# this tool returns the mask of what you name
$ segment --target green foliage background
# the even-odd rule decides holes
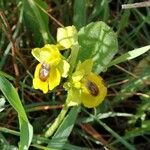
[[[0,149],[10,149],[17,148],[19,143],[20,149],[24,149],[24,145],[33,149],[73,149],[77,150],[90,149],[103,149],[104,146],[110,149],[119,149],[123,150],[130,149],[137,149],[144,150],[148,147],[150,138],[150,93],[149,88],[150,82],[150,56],[148,51],[150,42],[150,32],[149,28],[150,20],[150,9],[147,8],[121,10],[121,4],[137,2],[133,0],[118,0],[114,1],[98,0],[43,0],[0,0],[0,11],[5,14],[6,19],[12,31],[11,34],[2,17],[0,19],[0,87],[1,91],[0,96],[0,129]],[[60,27],[57,21],[66,26],[74,24],[79,31],[79,44],[81,45],[78,57],[79,60],[84,60],[89,57],[93,58],[95,54],[105,58],[107,57],[107,61],[101,60],[95,61],[94,71],[101,74],[105,81],[108,87],[108,96],[102,105],[93,110],[82,108],[75,108],[69,111],[59,128],[51,139],[45,138],[43,135],[48,126],[50,126],[59,113],[60,109],[66,98],[66,92],[60,87],[44,96],[42,92],[32,89],[32,80],[35,67],[37,63],[31,55],[31,49],[35,47],[41,47],[46,43],[57,43],[55,38],[57,28]],[[103,21],[111,27],[110,31],[116,31],[110,35],[118,37],[118,45],[113,44],[117,41],[108,37],[108,46],[104,47],[106,53],[102,54],[98,50],[102,48],[101,44],[95,40],[96,39],[102,39],[99,36],[103,22],[93,23],[99,21]],[[13,38],[17,48],[16,56],[16,60],[19,70],[19,77],[16,78],[12,61],[11,43],[9,36]],[[17,93],[15,89],[17,79],[19,83]],[[94,33],[94,40],[88,35],[91,35],[90,30]],[[2,99],[8,100],[3,106]],[[64,56],[68,56],[69,52],[63,52]],[[90,49],[90,53],[85,53],[86,49]],[[34,131],[32,140],[32,125]],[[111,59],[115,54],[115,58],[112,62]],[[92,46],[97,44],[98,49]],[[92,44],[88,45],[89,41]],[[137,51],[130,51],[135,49]]]

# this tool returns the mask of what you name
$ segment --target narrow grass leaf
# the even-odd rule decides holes
[[[150,77],[150,68],[149,64],[150,60],[150,56],[146,56],[148,57],[143,58],[136,66],[133,73],[138,76],[138,78],[134,78],[132,77],[128,78],[128,82],[124,83],[121,87],[121,89],[118,93],[117,96],[114,97],[112,101],[112,105],[115,105],[119,103],[128,99],[128,97],[130,97],[134,95],[134,94],[140,90],[141,93],[142,91],[143,90],[143,94],[144,93],[146,92],[146,88],[144,91],[143,88],[145,88],[147,84],[148,85],[149,85]]]
[[[109,63],[108,67],[118,64],[125,61],[130,60],[139,56],[150,50],[150,45],[146,46],[139,48],[136,49],[128,52],[120,56]]]
[[[25,24],[28,28],[33,34],[35,42],[38,46],[43,44],[50,43],[54,40],[50,34],[48,26],[48,18],[47,14],[46,14],[37,6],[39,5],[43,10],[44,8],[45,12],[48,7],[46,3],[44,1],[40,0],[22,0],[23,4],[23,11],[24,9],[23,16]]]
[[[142,90],[142,88],[144,88],[146,81],[150,80],[150,72],[148,69],[145,73],[144,71],[144,74],[138,78],[134,79],[135,78],[129,78],[129,82],[125,83],[121,88],[122,89],[118,92],[117,97],[116,95],[112,101],[112,105],[116,105],[121,102],[125,100],[127,100],[127,98],[132,96],[137,92],[135,91]]]
[[[108,126],[106,125],[108,124],[106,124],[93,115],[88,112],[84,109],[84,111],[91,117],[95,119],[93,120],[95,120],[107,131],[113,135],[111,136],[113,136],[121,143],[129,150],[136,150],[133,145],[132,145],[129,143],[114,131]]]
[[[17,92],[10,82],[4,77],[0,75],[0,89],[8,101],[16,111],[17,111],[19,120],[20,128],[20,134],[21,132],[19,146],[20,150],[27,150],[30,145],[32,138],[33,134],[33,130],[32,126],[29,122],[24,109],[23,107],[20,99]]]
[[[10,41],[8,45],[7,43],[7,47],[6,47],[2,57],[1,56],[0,65],[0,69],[1,71],[6,62],[9,55],[9,53],[11,49],[12,46]],[[14,26],[16,26],[12,36],[13,36],[13,40],[14,38],[15,40],[18,35],[20,30],[20,28],[22,24],[22,22],[23,10],[20,10],[19,18],[17,24]],[[2,44],[1,46],[3,46]]]
[[[86,23],[86,5],[87,1],[85,0],[75,0],[74,3],[74,10],[73,23],[78,29],[85,25]]]
[[[33,142],[32,146],[38,148],[42,149],[46,149],[47,147],[39,145],[36,144],[40,142],[46,144],[49,142],[49,141],[50,140],[44,137],[38,136],[40,135],[35,135],[33,138],[32,144]],[[84,147],[80,147],[75,145],[73,145],[69,143],[66,143],[64,144],[65,150],[91,150],[89,149]],[[19,136],[20,134],[19,132],[9,129],[2,127],[0,127],[0,132],[8,133],[14,135]],[[51,143],[55,146],[53,147],[58,148],[62,146],[62,143],[61,142],[59,143],[60,142],[51,141]],[[1,133],[0,136],[1,138]],[[59,146],[60,144],[61,146]]]
[[[119,21],[118,28],[118,32],[117,30],[118,33],[123,30],[125,30],[123,29],[129,25],[129,24],[130,10],[125,10],[121,16],[120,23]]]
[[[61,143],[58,142],[54,143],[55,147],[56,148],[47,148],[47,147],[35,144],[32,144],[32,146],[38,149],[43,150],[61,150],[60,148],[59,144]],[[67,143],[64,145],[64,148],[66,149],[63,149],[64,150],[91,150],[91,149],[83,147],[81,147]]]
[[[146,136],[146,134],[150,135],[150,121],[148,120],[144,121],[143,120],[142,127],[139,127],[138,129],[138,127],[133,129],[133,130],[127,132],[124,137],[125,139],[129,139],[133,138],[137,136],[144,135],[145,134]]]
[[[8,142],[2,134],[0,134],[0,149],[5,150],[18,150],[18,148],[14,146],[9,144]]]
[[[100,18],[102,21],[107,22],[108,19],[110,14],[110,11],[109,7],[110,9],[109,5],[110,1],[103,0],[99,1],[101,0],[96,0],[94,6],[93,10],[91,14],[91,15],[88,20],[90,20],[87,22],[90,22],[94,19]]]

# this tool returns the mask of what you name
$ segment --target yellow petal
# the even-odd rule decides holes
[[[49,84],[49,89],[51,90],[55,88],[55,87],[59,85],[61,77],[59,70],[57,68],[53,68],[53,66],[50,70],[49,79],[48,78]]]
[[[107,94],[107,89],[104,83],[103,84],[103,79],[99,76],[93,73],[90,73],[87,78],[87,81],[90,81],[95,84],[98,89],[98,93],[95,95],[91,94],[89,90],[89,89],[93,87],[86,87],[88,86],[84,84],[82,90],[81,96],[81,100],[84,106],[88,108],[90,108],[97,107],[101,102],[102,104],[102,102]]]
[[[75,71],[77,72],[73,73],[72,78],[73,82],[78,82],[83,78],[84,74],[83,70],[79,71]]]
[[[33,81],[33,86],[35,89],[39,89],[43,91],[43,93],[47,93],[48,91],[48,82],[47,81],[43,82],[38,78],[34,78]]]
[[[77,42],[77,31],[75,27],[76,26],[67,26],[69,27],[59,28],[58,27],[57,34],[57,42],[65,48],[67,49],[72,47],[71,46]]]
[[[93,63],[92,59],[88,59],[83,62],[81,64],[80,62],[78,63],[76,71],[82,71],[83,73],[83,75],[85,75],[89,74],[92,70]]]
[[[34,57],[40,62],[41,62],[40,54],[41,50],[40,48],[34,48],[34,50],[33,48],[31,52]]]
[[[66,78],[68,75],[69,70],[70,66],[68,62],[64,60],[61,60],[57,67],[58,68],[60,73],[62,77]]]
[[[50,64],[54,64],[57,65],[61,59],[61,55],[56,45],[48,44],[47,43],[44,47],[40,48],[36,48],[32,50],[32,55],[40,62],[45,62]]]
[[[41,67],[41,63],[39,63],[36,67],[34,75],[34,78],[39,78],[39,72]]]
[[[92,60],[93,59],[89,59],[83,62],[84,63],[79,62],[76,69],[75,73],[73,73],[72,78],[73,82],[76,83],[74,82],[78,82],[85,76],[86,76],[91,72],[93,63]]]

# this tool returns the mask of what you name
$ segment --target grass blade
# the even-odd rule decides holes
[[[0,75],[0,89],[6,98],[15,110],[17,111],[19,120],[20,128],[20,134],[21,132],[19,146],[20,150],[24,150],[28,149],[29,146],[31,142],[33,134],[33,130],[32,126],[29,122],[24,109],[23,107],[20,99],[17,92],[10,82],[4,77]]]
[[[48,7],[46,3],[44,1],[40,0],[22,0],[23,2],[23,7],[24,13],[23,11],[24,19],[25,23],[28,28],[34,33],[34,39],[37,45],[45,44],[47,43],[51,43],[53,40],[52,36],[50,34],[48,27],[48,18],[47,14],[44,13],[38,6],[39,6],[46,11],[47,7]]]
[[[135,148],[129,143],[114,131],[108,126],[96,117],[88,112],[84,109],[85,112],[91,117],[95,120],[105,129],[110,133],[121,143],[127,148],[129,149],[127,150],[135,150]]]
[[[86,2],[88,1],[84,0],[82,0],[78,1],[80,0],[75,0],[74,5],[74,11],[73,24],[79,29],[80,28],[86,24]]]
[[[130,60],[137,57],[141,55],[149,50],[150,50],[150,45],[149,45],[147,46],[146,46],[139,48],[136,49],[128,52],[120,56],[112,61],[110,62],[112,63],[109,63],[108,67],[110,67],[114,65],[118,64],[125,61]]]

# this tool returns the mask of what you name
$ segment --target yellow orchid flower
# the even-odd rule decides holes
[[[85,79],[82,80],[84,80],[82,84],[81,91],[81,93],[80,98],[84,106],[88,108],[92,108],[98,106],[104,99],[107,93],[107,89],[103,81],[102,77],[99,76],[91,72]]]
[[[63,48],[67,49],[72,47],[77,41],[77,31],[75,27],[76,26],[67,26],[69,27],[58,28],[57,31],[57,37],[58,47],[64,47],[61,49],[65,49]]]
[[[74,72],[70,81],[64,84],[65,89],[68,91],[68,97],[67,102],[69,106],[81,104],[82,103],[85,107],[89,108],[93,108],[98,106],[104,99],[107,94],[107,89],[104,83],[102,78],[98,75],[97,75],[92,72],[91,73],[93,63],[92,62],[90,59],[83,62],[84,63],[79,63],[75,72],[75,74]]]
[[[43,91],[43,93],[47,93],[48,91],[53,89],[60,84],[61,77],[67,77],[70,65],[69,64],[66,60],[64,60],[58,49],[56,45],[54,45],[46,44],[44,47],[40,48],[34,48],[32,51],[32,55],[40,62],[36,67],[34,75],[33,83],[33,87],[36,89],[39,89]]]

